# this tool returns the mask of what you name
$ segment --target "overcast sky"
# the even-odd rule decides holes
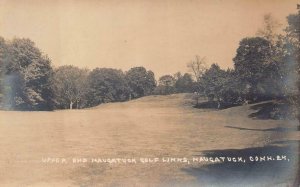
[[[157,77],[163,74],[172,74],[178,71],[187,72],[186,64],[197,55],[206,57],[209,63],[218,63],[223,68],[232,67],[232,59],[235,55],[239,42],[243,37],[255,35],[257,29],[261,27],[264,13],[272,13],[284,26],[288,14],[297,12],[296,5],[299,0],[176,0],[122,0],[118,1],[110,0],[62,0],[58,1],[52,0],[39,1],[35,0],[0,0],[0,35],[8,39],[15,37],[23,37],[32,39],[40,49],[51,58],[55,66],[71,64],[81,67],[87,67],[91,69],[97,67],[110,67],[125,70],[135,66],[143,66],[154,71]]]

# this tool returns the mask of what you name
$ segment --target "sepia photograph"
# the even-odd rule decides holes
[[[300,187],[300,91],[300,0],[0,0],[0,186],[7,187],[178,187]]]

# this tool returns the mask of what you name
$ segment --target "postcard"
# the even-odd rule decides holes
[[[300,134],[299,114],[300,102],[299,92],[300,48],[300,1],[292,0],[149,0],[0,0],[0,186],[53,187],[78,186],[82,187],[111,186],[152,186],[239,187],[243,186],[260,187],[298,187],[300,182],[299,156]]]

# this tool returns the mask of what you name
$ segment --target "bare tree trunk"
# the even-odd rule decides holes
[[[194,96],[193,100],[196,100],[196,105],[194,106],[198,106],[198,104],[199,100],[198,102],[199,98],[198,92],[194,92],[193,95],[194,95],[193,98]]]
[[[73,106],[73,102],[71,100],[70,105],[70,110],[72,110]]]

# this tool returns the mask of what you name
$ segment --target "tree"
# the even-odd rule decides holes
[[[126,71],[126,77],[125,75],[131,93],[130,96],[132,98],[138,98],[146,95],[150,95],[153,91],[156,86],[156,82],[155,79],[154,74],[152,71],[148,71],[143,67],[133,67],[135,68],[131,68],[127,73]]]
[[[51,81],[53,74],[53,70],[51,66],[51,60],[46,56],[44,56],[31,40],[27,39],[20,39],[16,38],[6,43],[5,59],[1,66],[3,79],[2,82],[2,87],[4,90],[3,94],[6,101],[4,107],[8,109],[27,110],[49,110],[53,109],[53,90],[51,86]]]
[[[191,74],[187,73],[186,72],[183,76],[179,73],[178,73],[174,76],[176,81],[175,84],[175,86],[176,92],[183,93],[188,93],[193,91],[193,85],[194,87],[193,80]]]
[[[164,75],[159,78],[159,82],[158,86],[155,91],[156,95],[157,94],[165,95],[175,93],[175,81],[176,81],[174,77],[170,75]]]
[[[109,68],[96,68],[89,74],[88,79],[89,92],[88,95],[88,105],[91,106],[95,106],[103,103],[120,101],[124,101],[129,99],[130,92],[124,73],[120,70],[113,69]]]
[[[223,103],[229,106],[231,105],[238,104],[242,104],[246,102],[247,98],[247,94],[249,91],[249,87],[242,82],[239,78],[237,72],[231,69],[227,69],[227,71],[224,71],[223,78],[222,76],[223,82],[222,80],[223,83],[220,95]]]
[[[187,66],[189,70],[193,75],[196,81],[194,88],[196,93],[196,105],[198,105],[200,94],[202,90],[203,92],[203,87],[201,87],[200,81],[202,76],[205,72],[207,70],[207,66],[205,58],[206,57],[200,58],[197,54],[194,61],[193,59],[189,64],[188,62]]]
[[[299,47],[300,44],[299,42],[300,38],[299,36],[300,34],[300,22],[299,24],[300,15],[298,14],[290,14],[287,18],[288,24],[287,28],[285,30],[287,34],[287,36],[291,39],[296,43],[297,43]]]
[[[4,79],[5,69],[5,65],[7,50],[7,46],[5,41],[4,38],[0,37],[0,108],[2,108],[4,104],[5,99],[4,96],[5,89],[4,86]]]
[[[295,67],[292,66],[290,62],[293,56],[294,58],[297,53],[291,52],[293,48],[291,46],[293,42],[290,40],[289,34],[285,35],[278,34],[278,30],[281,25],[271,14],[264,15],[264,24],[263,28],[258,30],[257,35],[264,38],[270,42],[271,46],[271,51],[272,55],[270,55],[269,63],[265,66],[264,71],[264,76],[260,82],[259,86],[266,96],[267,95],[279,97],[283,97],[289,94],[289,93],[292,88],[290,82],[292,81],[287,81],[287,78],[291,76],[294,77],[292,72]],[[293,31],[295,28],[289,27],[285,30]],[[293,22],[294,18],[291,16],[289,16],[290,22]],[[291,37],[294,34],[290,34]]]
[[[290,49],[289,50],[287,53],[287,55],[289,55],[293,57],[293,61],[295,65],[296,65],[294,69],[299,76],[300,72],[300,9],[298,14],[292,14],[287,17],[288,23],[288,25],[286,29],[285,30],[287,34],[286,41],[287,39],[286,49]],[[300,88],[300,84],[298,82],[298,84]]]
[[[237,75],[235,70],[230,69],[224,70],[220,68],[218,64],[212,64],[211,66],[203,75],[200,82],[203,88],[204,95],[209,99],[207,104],[212,105],[216,102],[218,108],[224,107],[228,107],[236,104],[240,104],[245,101],[245,96],[247,93],[247,86],[241,82]]]
[[[287,34],[283,35],[279,35],[274,31],[272,32],[271,30],[275,30],[275,26],[279,27],[278,26],[278,22],[276,26],[277,21],[273,19],[269,19],[269,28],[269,35],[265,34],[264,38],[268,40],[271,44],[271,51],[272,55],[270,57],[269,62],[264,68],[264,76],[261,81],[259,86],[265,91],[265,94],[269,94],[270,96],[281,97],[285,97],[286,98],[298,92],[296,87],[299,71],[299,52],[299,33],[299,19],[298,15],[289,15],[287,18],[289,24],[285,30]],[[276,37],[276,40],[272,39]],[[273,35],[273,37],[270,36]]]
[[[211,101],[215,99],[215,98],[219,101],[221,97],[221,89],[224,84],[223,79],[225,72],[224,70],[221,70],[218,64],[212,64],[210,68],[203,74],[201,81],[201,83],[204,89],[204,93]]]
[[[256,32],[257,36],[262,37],[269,41],[273,44],[275,43],[278,38],[278,29],[279,29],[281,25],[278,20],[277,20],[273,17],[271,13],[264,15],[264,18],[263,27]]]
[[[89,71],[86,69],[81,69],[77,67],[69,65],[65,65],[67,66],[62,66],[56,69],[55,68],[54,78],[53,85],[54,83],[56,97],[57,107],[67,109],[65,108],[73,109],[73,105],[76,104],[77,109],[85,107],[86,99],[85,97],[88,90],[87,85],[87,78]]]
[[[236,73],[237,73],[239,78],[243,83],[249,87],[249,97],[254,99],[260,95],[264,93],[260,88],[259,84],[263,79],[263,78],[268,72],[265,71],[267,66],[270,62],[272,55],[272,50],[271,43],[267,40],[263,38],[259,37],[255,37],[253,38],[245,38],[241,41],[238,50],[237,48],[237,53],[233,60]]]
[[[286,29],[285,28],[286,34],[286,63],[290,68],[288,69],[289,71],[288,77],[285,79],[289,82],[292,82],[292,88],[290,92],[289,93],[289,97],[287,97],[288,101],[295,108],[293,112],[297,117],[299,121],[300,119],[300,110],[299,112],[300,104],[300,77],[299,79],[300,71],[300,10],[298,10],[298,14],[292,14],[287,17],[288,25]],[[298,129],[300,129],[300,125],[299,124]]]
[[[197,57],[196,55],[195,60],[193,60],[189,63],[187,65],[188,68],[191,73],[193,73],[194,76],[197,82],[199,82],[202,76],[205,72],[207,68],[207,66],[206,62],[205,57],[201,58],[198,56]]]

